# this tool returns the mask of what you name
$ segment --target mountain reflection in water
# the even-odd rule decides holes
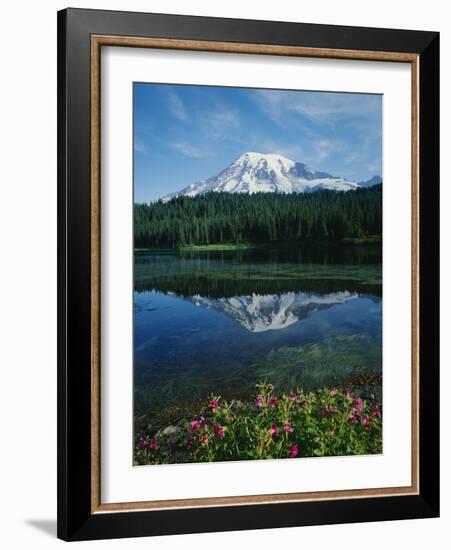
[[[204,399],[212,393],[231,398],[249,395],[259,380],[264,378],[277,384],[279,388],[301,385],[307,388],[340,382],[358,373],[382,370],[382,286],[381,251],[377,248],[354,247],[326,249],[284,249],[236,251],[209,253],[182,253],[174,251],[143,252],[135,253],[134,370],[135,414],[153,418],[157,424],[167,422],[175,410],[182,411],[197,399]]]
[[[298,293],[290,292],[277,295],[261,295],[237,296],[229,298],[212,299],[203,297],[198,295],[190,297],[189,300],[196,305],[219,311],[237,321],[246,329],[251,332],[262,332],[270,330],[280,330],[288,327],[301,319],[305,319],[309,314],[322,309],[357,298],[358,294],[344,291],[330,294],[318,295],[302,292]]]

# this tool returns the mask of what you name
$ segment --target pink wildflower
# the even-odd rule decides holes
[[[373,407],[372,412],[373,414],[379,418],[382,416],[380,407],[376,405],[376,406]]]
[[[191,421],[190,426],[192,431],[197,431],[203,424],[203,423],[202,419],[196,419],[198,420]]]
[[[358,412],[362,412],[363,408],[363,402],[361,398],[359,396],[355,401],[355,407]]]
[[[154,438],[150,441],[150,448],[154,450],[157,450],[159,446],[159,442],[158,439]]]
[[[255,403],[258,407],[263,408],[265,406],[264,397],[261,395],[259,395],[256,399]]]
[[[285,433],[291,433],[293,432],[293,428],[291,422],[287,421],[285,422],[284,423],[283,428]]]
[[[269,431],[270,433],[273,437],[277,437],[278,435],[278,428],[276,424],[272,424],[272,425]]]
[[[296,401],[297,399],[297,394],[295,392],[291,391],[289,395],[289,399],[292,401]]]
[[[352,395],[353,395],[351,391],[349,389],[345,391],[345,397],[350,400],[351,398],[352,400]]]
[[[329,393],[331,393],[329,394],[333,397],[337,395],[338,391],[338,389],[336,388],[332,388]]]
[[[138,445],[139,449],[143,450],[144,449],[149,445],[149,440],[146,438],[140,438],[138,442]]]
[[[353,423],[357,422],[358,419],[356,415],[356,411],[354,410],[352,410],[349,415],[348,417],[348,421],[349,423]]]
[[[189,449],[190,448],[193,446],[194,442],[194,441],[193,437],[188,437],[186,440],[186,445]]]
[[[219,438],[224,438],[225,434],[223,426],[219,425],[221,424],[216,424],[214,428],[215,435]]]
[[[208,445],[209,440],[208,435],[206,435],[206,434],[202,436],[201,440],[201,444],[204,445]]]
[[[299,446],[296,442],[295,444],[291,445],[289,451],[289,458],[295,458],[298,456],[299,450]]]
[[[277,406],[278,402],[278,400],[275,396],[271,395],[269,398],[268,403],[270,407],[274,407]]]
[[[367,414],[365,414],[362,419],[362,424],[365,430],[368,430],[371,422],[371,417]]]
[[[219,408],[219,400],[217,399],[212,399],[209,404],[209,407],[211,411],[215,410]]]

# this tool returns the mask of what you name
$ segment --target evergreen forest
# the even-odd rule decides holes
[[[166,203],[134,204],[134,239],[136,248],[172,248],[218,244],[239,244],[298,241],[333,241],[349,239],[362,239],[382,236],[382,184],[345,192],[323,190],[309,193],[297,194],[260,193],[252,195],[212,192],[194,197],[181,196]]]

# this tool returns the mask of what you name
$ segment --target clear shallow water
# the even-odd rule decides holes
[[[306,247],[302,248],[265,249],[218,252],[139,252],[135,253],[134,346],[135,413],[156,428],[185,413],[213,392],[227,398],[246,398],[259,380],[267,379],[283,390],[299,385],[309,388],[346,381],[362,373],[381,370],[382,346],[382,298],[380,249],[374,247]]]

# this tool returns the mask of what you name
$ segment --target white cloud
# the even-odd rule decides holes
[[[381,164],[371,163],[369,164],[368,164],[367,168],[370,173],[372,173],[380,175],[382,171],[381,170]]]
[[[355,117],[377,112],[381,99],[378,95],[317,92],[318,93],[297,91],[256,90],[252,96],[259,108],[278,125],[284,125],[293,121],[293,113],[310,120],[325,123],[332,123],[345,117]]]
[[[293,145],[286,145],[268,142],[264,148],[266,150],[261,152],[279,154],[288,158],[292,160],[302,162],[305,156],[305,152],[301,146],[295,144]]]
[[[166,100],[166,104],[173,116],[182,121],[187,121],[189,117],[188,116],[184,103],[174,90],[169,87],[165,87],[164,90]]]
[[[201,127],[205,133],[210,139],[219,140],[235,136],[234,132],[238,130],[240,125],[240,121],[238,115],[230,109],[219,108],[218,106],[200,115],[199,114]]]
[[[328,158],[331,153],[337,151],[337,146],[334,141],[326,140],[320,140],[318,143],[316,154],[317,152],[317,157],[315,161],[319,163],[324,160]]]
[[[194,158],[201,158],[207,156],[205,151],[191,144],[184,142],[177,142],[169,144],[169,145],[178,152],[187,157]]]
[[[317,141],[314,139],[308,142],[308,147],[302,146],[298,143],[286,144],[257,133],[252,135],[250,140],[247,143],[248,149],[264,153],[272,153],[279,154],[297,162],[305,162],[315,169],[321,169],[321,162],[328,158],[332,153],[343,150],[342,143],[332,140],[321,139]]]
[[[361,155],[360,153],[356,151],[353,151],[344,156],[343,161],[344,164],[347,165],[351,165],[358,161]]]
[[[136,141],[135,140],[134,147],[134,151],[142,154],[146,156],[148,156],[148,152],[145,146],[142,142]]]

